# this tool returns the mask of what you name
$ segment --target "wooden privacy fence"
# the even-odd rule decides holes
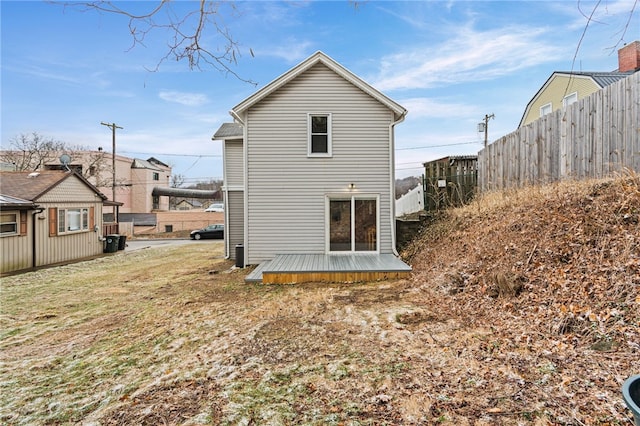
[[[566,107],[555,111],[495,141],[478,154],[478,183],[480,190],[494,190],[555,181],[568,178],[604,177],[625,169],[640,171],[640,71]]]
[[[425,168],[424,183],[424,196],[425,194],[424,209],[427,211],[433,211],[455,206],[460,206],[470,201],[473,197],[476,191],[477,183],[477,156],[452,156],[429,162],[424,164]]]

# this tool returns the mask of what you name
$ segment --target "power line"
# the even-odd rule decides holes
[[[411,161],[413,162],[408,162],[396,163],[396,166],[401,165],[413,164],[417,163],[422,164],[425,162],[423,161]]]
[[[414,167],[409,167],[397,168],[394,170],[409,170],[420,169],[424,169],[424,166],[418,166]]]
[[[120,152],[129,154],[150,155],[167,156],[188,157],[211,158],[220,158],[223,156],[221,155],[214,155],[192,154],[183,154],[161,153],[138,152],[128,151],[120,151]]]
[[[406,150],[422,149],[426,149],[440,147],[445,147],[459,145],[478,144],[478,142],[473,141],[475,142],[466,142],[447,144],[435,145],[416,147],[396,148],[397,151]]]

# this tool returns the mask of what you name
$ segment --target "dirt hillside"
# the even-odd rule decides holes
[[[629,174],[612,180],[573,182],[486,195],[469,206],[445,213],[422,233],[403,254],[416,270],[412,282],[426,310],[467,325],[486,330],[486,334],[446,342],[450,350],[459,353],[463,361],[455,373],[463,377],[471,371],[483,371],[473,384],[464,380],[452,383],[450,377],[442,381],[442,386],[461,393],[476,386],[479,402],[489,394],[504,400],[493,409],[508,418],[522,411],[521,406],[538,407],[538,414],[546,413],[552,424],[629,424],[619,417],[627,409],[621,404],[620,387],[626,378],[640,371],[640,176]],[[467,409],[455,406],[456,399],[452,398],[452,404],[440,402],[442,412],[469,413]],[[468,359],[475,359],[478,364],[470,365]]]

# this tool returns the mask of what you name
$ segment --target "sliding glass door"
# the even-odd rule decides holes
[[[377,197],[367,196],[352,196],[347,198],[343,197],[329,197],[329,211],[328,244],[330,252],[374,252],[378,250],[378,202]]]

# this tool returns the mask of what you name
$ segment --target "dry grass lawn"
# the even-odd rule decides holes
[[[231,270],[232,263],[222,259],[222,245],[213,243],[123,252],[86,262],[2,278],[0,325],[0,423],[11,425],[64,424],[105,425],[384,425],[454,424],[459,425],[631,425],[631,414],[621,399],[620,386],[625,378],[640,371],[640,184],[637,175],[609,181],[564,184],[489,195],[464,208],[452,211],[426,229],[404,255],[414,266],[413,278],[394,282],[269,286],[244,284],[245,271]]]

